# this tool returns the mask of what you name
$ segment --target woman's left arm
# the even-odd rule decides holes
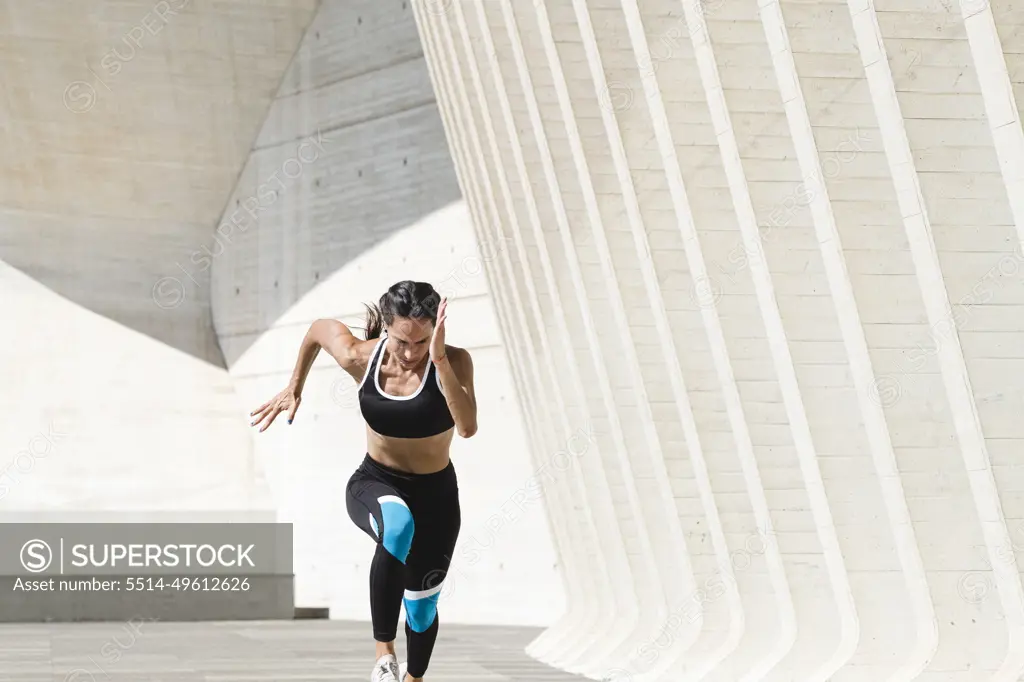
[[[464,349],[448,347],[444,357],[440,361],[435,363],[448,406],[460,436],[464,438],[471,438],[477,431],[477,409],[473,381],[473,366],[470,354]]]

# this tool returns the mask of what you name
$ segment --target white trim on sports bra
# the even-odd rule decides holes
[[[386,337],[383,333],[382,334],[374,348],[373,352],[371,353],[371,357],[367,364],[367,366],[362,379],[359,384],[359,390],[363,387],[374,363],[374,358],[380,348]]]
[[[401,401],[410,400],[418,396],[423,390],[427,383],[431,363],[428,362],[424,376],[417,390],[412,394],[408,396],[397,396],[386,393],[379,384],[379,371],[384,353],[382,349],[377,359],[376,366],[373,373],[375,387],[379,394],[388,399]],[[382,334],[382,340],[387,337]]]

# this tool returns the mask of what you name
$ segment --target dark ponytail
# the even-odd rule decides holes
[[[377,305],[366,305],[365,339],[379,338],[385,326],[390,326],[396,318],[427,319],[436,324],[438,309],[442,299],[430,283],[405,280],[395,284],[382,295]]]
[[[365,339],[370,339],[379,338],[382,332],[384,325],[383,315],[380,309],[377,305],[373,305],[363,304],[366,309],[365,335]]]

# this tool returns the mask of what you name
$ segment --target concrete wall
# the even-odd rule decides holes
[[[164,345],[67,300],[13,267],[0,262],[4,322],[0,327],[0,374],[4,381],[0,409],[5,416],[0,427],[0,505],[9,521],[11,511],[64,512],[64,519],[79,519],[84,511],[246,512],[272,508],[270,491],[254,455],[240,404],[226,372]]]
[[[530,400],[523,417],[538,452],[556,452],[579,425],[592,425],[595,441],[559,469],[547,502],[569,589],[567,614],[529,647],[536,658],[598,678],[635,681],[1016,680],[1024,673],[1024,597],[1018,563],[1024,543],[1023,391],[1024,289],[1021,285],[1024,139],[1017,108],[1020,19],[1009,1],[963,2],[688,0],[414,0],[416,14],[442,116],[474,224],[484,239],[507,239],[511,248],[485,265],[518,387]]]
[[[200,266],[212,242],[211,231],[299,41],[317,5],[316,0],[262,2],[255,6],[243,0],[93,0],[69,3],[53,0],[29,3],[0,1],[0,77],[5,93],[0,102],[0,258],[74,302],[205,362],[224,367],[210,321],[209,272]]]
[[[23,3],[0,1],[0,78],[4,93],[0,100],[0,344],[0,506],[6,510],[56,510],[73,517],[90,510],[265,511],[273,502],[254,456],[243,411],[225,369],[210,315],[208,276],[189,261],[209,247],[215,222],[316,2],[250,3],[200,0]]]
[[[497,320],[483,264],[507,250],[504,241],[477,241],[457,182],[410,6],[401,0],[325,1],[305,34],[219,222],[211,265],[213,321],[239,397],[254,409],[286,386],[301,340],[313,320],[329,316],[361,328],[364,302],[375,302],[390,285],[401,279],[427,280],[451,298],[448,342],[469,349],[474,358],[481,429],[472,440],[455,439],[452,455],[460,478],[463,527],[440,606],[442,621],[543,625],[553,621],[563,608],[561,579],[529,458],[537,444],[527,440]],[[295,523],[296,605],[331,607],[331,617],[369,619],[368,574],[374,544],[350,523],[345,509],[344,486],[365,453],[365,429],[358,412],[355,383],[323,353],[311,371],[296,421],[289,427],[283,418],[253,441],[281,518]]]

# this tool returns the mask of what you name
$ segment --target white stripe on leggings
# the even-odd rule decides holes
[[[442,583],[428,590],[418,591],[405,590],[404,595],[406,599],[415,600],[423,599],[431,596],[441,591],[443,584],[443,580]]]

